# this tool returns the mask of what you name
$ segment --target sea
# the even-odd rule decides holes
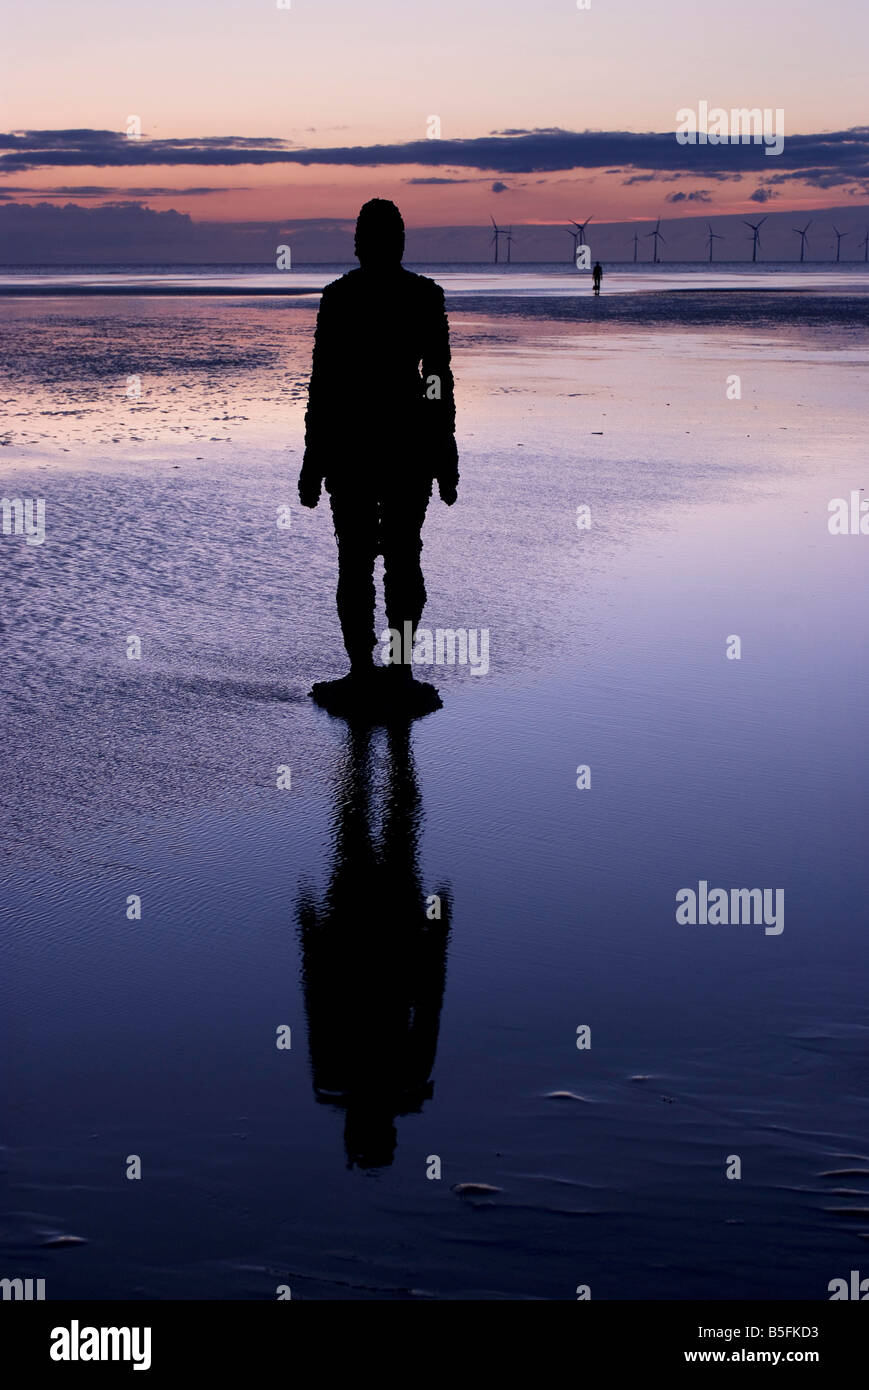
[[[572,266],[411,266],[444,285],[451,328],[461,478],[454,508],[433,497],[423,532],[427,628],[487,634],[489,662],[423,666],[444,707],[409,724],[366,728],[327,715],[308,692],[347,668],[335,611],[336,554],[328,503],[302,510],[296,492],[318,290],[349,267],[32,267],[0,271],[0,481],[10,520],[0,535],[4,773],[0,783],[0,1034],[5,1058],[0,1277],[44,1278],[52,1299],[359,1299],[365,1300],[828,1299],[828,1283],[865,1263],[869,1230],[866,781],[860,738],[867,705],[865,404],[869,374],[869,266],[605,264],[600,298]],[[739,922],[708,905],[716,890],[753,906]],[[44,534],[15,525],[14,498],[43,513]]]

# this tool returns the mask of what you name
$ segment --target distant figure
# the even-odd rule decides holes
[[[596,262],[593,268],[592,274],[593,282],[593,292],[595,296],[599,296],[602,276],[602,268],[599,262]]]
[[[305,454],[299,481],[300,502],[307,507],[316,507],[323,482],[330,496],[338,553],[337,608],[351,669],[344,681],[353,693],[373,679],[375,592],[373,574],[377,554],[383,555],[387,625],[403,633],[407,621],[415,634],[427,598],[419,559],[422,546],[420,532],[435,479],[446,505],[455,503],[459,477],[449,336],[443,291],[434,281],[403,269],[404,225],[399,209],[390,201],[375,198],[362,206],[356,225],[355,252],[361,266],[325,287],[318,314],[306,420]],[[412,681],[412,666],[398,663],[388,669],[391,682]]]

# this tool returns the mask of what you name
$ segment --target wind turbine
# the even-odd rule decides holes
[[[760,246],[760,228],[767,219],[767,215],[755,223],[753,223],[743,220],[744,224],[752,230],[753,234],[753,243],[752,262],[755,263],[757,258],[757,252]]]
[[[804,263],[807,240],[807,234],[808,228],[813,224],[811,219],[803,229],[794,228],[793,231],[801,237],[801,242],[800,263]]]
[[[495,222],[494,218],[490,216],[494,231],[492,241],[494,244],[494,263],[498,264],[499,258],[499,242],[498,238],[502,235],[506,235],[505,229],[500,229]]]
[[[638,250],[639,234],[634,233],[632,238],[634,245],[634,250],[633,261],[635,264],[638,260]]]
[[[577,228],[579,241],[579,246],[586,244],[585,239],[585,232],[587,227],[593,219],[593,216],[588,218],[585,222],[580,223],[572,219],[571,220],[573,227]]]
[[[665,239],[660,231],[660,216],[656,223],[655,229],[645,236],[654,238],[653,245],[653,263],[657,264],[659,262],[658,249],[658,239],[666,244]]]
[[[869,227],[867,230],[863,240],[859,245],[863,246],[864,250],[864,261],[869,263]]]
[[[724,239],[724,235],[722,234],[715,233],[707,221],[708,235],[709,263],[711,263],[713,259],[713,255],[714,239]]]
[[[852,234],[849,232],[840,232],[834,225],[833,229],[837,239],[836,263],[840,263],[840,257],[841,241],[843,237]]]
[[[571,263],[575,264],[576,260],[579,232],[571,228],[567,228],[568,234],[572,236],[573,240],[573,249]]]
[[[507,247],[507,264],[511,264],[511,248],[513,239],[512,226],[507,229],[506,235]]]

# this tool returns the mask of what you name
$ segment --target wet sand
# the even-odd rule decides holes
[[[270,1298],[286,1282],[296,1298],[574,1298],[581,1283],[597,1298],[826,1298],[828,1281],[860,1266],[867,1226],[864,779],[858,739],[867,700],[863,537],[829,535],[827,502],[860,487],[869,340],[853,301],[813,322],[806,297],[779,294],[733,318],[681,294],[682,322],[656,315],[570,321],[558,301],[466,299],[452,307],[462,478],[457,508],[430,507],[424,547],[429,626],[489,628],[490,672],[434,670],[445,708],[413,725],[408,743],[357,739],[306,698],[312,682],[344,670],[333,600],[334,544],[327,512],[295,505],[314,306],[301,300],[0,303],[3,494],[46,498],[45,544],[1,536],[5,595],[2,999],[8,1080],[6,1273],[47,1278],[47,1297]],[[677,925],[675,893],[699,882],[785,888],[785,928]],[[341,1079],[392,1013],[424,1021],[401,1057],[414,1065],[350,1112],[340,1101]],[[440,896],[445,927],[428,935],[406,904]],[[392,881],[419,950],[410,959],[390,910]],[[127,1155],[142,1155],[143,1181],[125,1180]],[[741,661],[724,656],[729,635],[742,636]],[[127,920],[129,895],[142,896],[142,921]],[[127,660],[128,635],[142,638],[142,659]],[[277,767],[292,767],[291,789],[276,788]],[[724,1176],[731,1155],[742,1157],[742,1179]],[[591,767],[591,788],[576,789],[578,765]],[[279,1026],[292,1028],[291,1049],[275,1048]],[[591,529],[577,530],[577,506],[591,508]]]

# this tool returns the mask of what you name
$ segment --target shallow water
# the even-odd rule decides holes
[[[219,292],[260,293],[266,289],[295,294],[318,294],[325,284],[356,266],[352,264],[300,265],[280,272],[251,266],[127,267],[0,267],[0,294],[29,288],[61,297],[70,294],[97,294],[108,289],[138,292]],[[679,291],[789,290],[866,294],[869,290],[869,265],[858,261],[801,263],[732,261],[659,264],[623,262],[605,263],[604,296]],[[451,299],[466,295],[508,295],[512,298],[591,297],[591,267],[579,270],[570,259],[565,266],[551,263],[407,265],[409,269],[437,278]]]
[[[489,628],[492,670],[437,669],[445,709],[415,724],[408,740],[354,737],[306,699],[311,681],[344,668],[333,607],[334,547],[327,513],[294,506],[313,307],[297,304],[130,301],[2,304],[3,492],[46,498],[46,543],[3,535],[6,756],[2,963],[10,1214],[0,1245],[5,1275],[46,1277],[48,1297],[273,1298],[278,1284],[312,1298],[572,1298],[581,1283],[597,1298],[826,1298],[828,1281],[860,1265],[867,1225],[864,782],[859,736],[866,699],[863,537],[828,535],[827,501],[858,487],[869,342],[858,326],[809,328],[787,317],[710,330],[581,325],[527,310],[453,312],[462,474],[460,506],[432,505],[424,534],[429,626]],[[704,879],[712,885],[784,887],[785,927],[677,925],[675,891]],[[374,1056],[378,1079],[345,1111],[337,1093]],[[413,906],[434,893],[444,906],[436,928]],[[126,920],[127,895],[142,895],[142,921]],[[725,378],[740,373],[743,399],[727,400]],[[728,635],[742,636],[742,660],[724,658]],[[491,1195],[456,1194],[459,1183],[491,1184]],[[592,529],[577,531],[576,505],[591,506]],[[724,1177],[729,1155],[742,1157],[741,1181]],[[142,1157],[142,1181],[124,1177],[131,1154]],[[591,788],[576,790],[577,765],[591,766]],[[279,1025],[292,1028],[291,1050],[274,1047]],[[126,659],[129,634],[142,638],[142,659]],[[284,503],[294,504],[289,531],[274,524]],[[292,768],[291,790],[275,787],[278,766]]]

